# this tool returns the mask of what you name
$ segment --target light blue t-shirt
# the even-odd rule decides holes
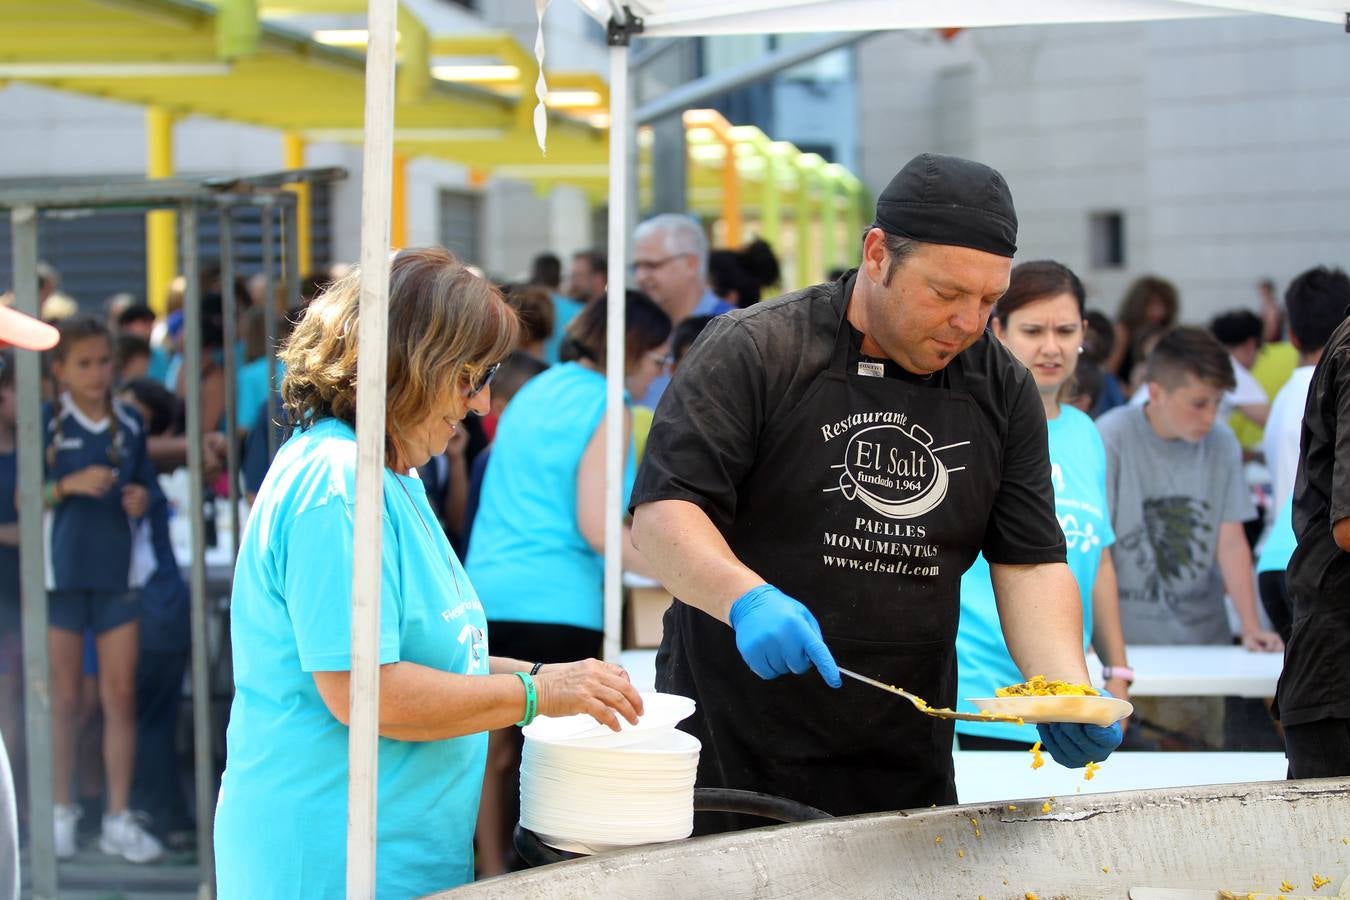
[[[348,730],[327,709],[312,678],[315,671],[349,671],[356,445],[353,429],[336,419],[323,419],[284,443],[263,483],[245,529],[234,580],[231,628],[236,689],[227,736],[227,760],[214,827],[219,897],[223,900],[345,897]],[[472,846],[488,738],[482,733],[447,740],[412,742],[379,738],[377,896],[403,899],[453,887],[473,879]],[[472,675],[489,673],[485,618],[479,600],[436,521],[419,480],[384,471],[380,663],[406,661],[448,672]]]
[[[259,415],[259,410],[268,397],[269,386],[268,377],[268,358],[264,355],[245,364],[236,373],[236,417],[237,427],[242,430],[247,430],[253,427]],[[276,383],[279,387],[286,370],[282,362],[277,360],[275,369]]]
[[[566,625],[595,630],[603,630],[603,557],[589,545],[578,528],[577,474],[584,450],[605,413],[605,376],[572,362],[552,368],[530,380],[512,400],[501,417],[491,451],[467,555],[467,567],[491,620]],[[635,474],[634,452],[630,441],[625,469],[622,504],[626,509]]]
[[[1065,537],[1068,563],[1080,591],[1083,611],[1084,647],[1090,643],[1093,622],[1092,591],[1103,549],[1115,542],[1106,499],[1106,458],[1103,443],[1091,418],[1075,408],[1061,404],[1059,416],[1048,421],[1050,458],[1057,516]],[[957,641],[958,668],[958,710],[977,712],[966,698],[995,696],[995,689],[1025,680],[1008,652],[1000,623],[987,562],[981,554],[961,579],[961,617]],[[1034,726],[958,721],[955,728],[961,733],[1032,743],[1038,739]]]
[[[1259,573],[1274,571],[1284,572],[1297,545],[1297,538],[1292,526],[1292,493],[1286,499],[1272,525],[1263,545],[1257,561],[1256,570]]]
[[[583,303],[555,292],[551,296],[554,314],[554,324],[553,331],[544,346],[544,359],[551,365],[558,364],[561,345],[567,327],[576,316],[585,308]]]

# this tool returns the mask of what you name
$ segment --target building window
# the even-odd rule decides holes
[[[1125,250],[1125,227],[1124,214],[1117,211],[1091,213],[1089,217],[1089,240],[1090,264],[1093,269],[1120,269],[1126,267]]]
[[[440,243],[465,262],[482,266],[479,241],[482,201],[480,195],[471,192],[442,189],[439,198],[439,229]]]

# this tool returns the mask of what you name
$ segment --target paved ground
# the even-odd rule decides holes
[[[62,900],[176,900],[196,900],[198,883],[194,853],[167,853],[163,859],[152,865],[137,865],[100,853],[95,842],[87,845],[71,860],[61,862],[58,867],[58,890]],[[25,864],[22,896],[31,897],[31,886]]]

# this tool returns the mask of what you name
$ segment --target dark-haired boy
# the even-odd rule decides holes
[[[1290,778],[1326,777],[1350,774],[1350,322],[1347,318],[1331,334],[1313,374],[1303,420],[1300,464],[1294,490],[1293,517],[1298,544],[1286,569],[1294,624],[1277,693],[1277,712],[1285,729]]]
[[[1126,641],[1133,644],[1231,644],[1233,637],[1223,597],[1227,592],[1239,617],[1243,645],[1252,650],[1276,651],[1283,647],[1277,634],[1263,629],[1257,615],[1252,560],[1242,523],[1253,516],[1253,504],[1243,477],[1240,448],[1231,430],[1218,420],[1223,394],[1235,384],[1229,354],[1208,330],[1184,327],[1163,334],[1146,360],[1148,402],[1117,408],[1097,420],[1107,454],[1107,491],[1117,543],[1115,548],[1121,618]],[[1222,741],[1222,706],[1210,703],[1170,704],[1165,708],[1136,704],[1142,717],[1217,745]]]
[[[1147,359],[1148,403],[1115,409],[1098,420],[1108,460],[1108,495],[1119,546],[1118,574],[1122,622],[1127,642],[1150,644],[1226,644],[1233,640],[1223,600],[1226,590],[1239,614],[1243,644],[1254,650],[1280,650],[1279,636],[1262,629],[1256,612],[1250,553],[1241,524],[1252,516],[1252,503],[1242,475],[1240,451],[1231,431],[1217,419],[1223,394],[1233,386],[1232,366],[1225,348],[1205,329],[1182,327],[1163,335]]]

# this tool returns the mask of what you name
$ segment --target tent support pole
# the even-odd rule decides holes
[[[394,107],[396,0],[369,0],[362,189],[362,220],[358,343],[361,353],[357,374],[357,463],[352,601],[347,858],[347,897],[351,900],[367,900],[375,895],[378,762],[379,674],[383,482],[385,463],[385,415]]]
[[[622,597],[623,499],[625,433],[625,409],[623,400],[625,351],[625,299],[627,234],[629,107],[628,32],[612,21],[609,30],[610,96],[611,122],[609,134],[609,184],[610,200],[608,212],[609,241],[606,338],[605,531],[604,592],[604,659],[618,663],[621,647]]]

